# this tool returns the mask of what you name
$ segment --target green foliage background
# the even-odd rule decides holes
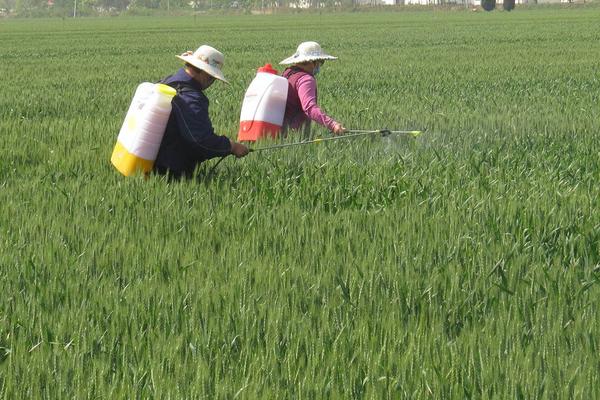
[[[519,398],[586,399],[599,397],[599,335],[600,221],[598,217],[600,101],[598,9],[534,10],[507,13],[425,12],[233,17],[135,18],[0,21],[0,74],[5,78],[0,97],[0,395],[5,398]],[[139,82],[158,80],[180,67],[175,55],[206,42],[225,52],[229,86],[216,84],[208,90],[216,130],[235,138],[243,93],[260,65],[285,59],[303,40],[316,40],[340,60],[326,64],[319,78],[320,104],[350,129],[428,129],[422,138],[356,139],[223,160],[212,178],[207,172],[216,161],[207,162],[196,181],[173,183],[157,177],[125,179],[107,161],[132,95]],[[328,135],[316,126],[313,135]]]

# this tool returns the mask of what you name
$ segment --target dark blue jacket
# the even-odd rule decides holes
[[[231,145],[228,137],[216,135],[208,114],[209,101],[203,92],[199,84],[192,79],[182,68],[175,74],[163,80],[162,82],[178,90],[178,94],[173,98],[172,109],[153,169],[160,174],[168,173],[176,177],[186,176],[190,177],[198,164],[208,159],[231,154]]]

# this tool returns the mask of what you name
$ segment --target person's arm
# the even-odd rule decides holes
[[[321,110],[317,103],[316,92],[316,81],[312,75],[305,75],[297,80],[297,89],[302,108],[305,114],[312,120],[324,126],[334,133],[343,133],[344,129],[342,125],[329,116]]]
[[[172,103],[172,111],[176,118],[182,138],[193,148],[208,154],[211,157],[224,156],[232,153],[232,145],[230,140],[225,136],[216,135],[210,120],[208,112],[208,101],[192,98],[183,94],[175,97]]]

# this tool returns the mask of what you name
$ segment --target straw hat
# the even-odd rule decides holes
[[[323,52],[323,51],[320,45],[316,42],[309,41],[301,43],[298,47],[295,54],[287,58],[280,62],[280,64],[285,65],[295,64],[305,62],[320,60],[334,60],[338,58]]]
[[[221,70],[224,63],[224,57],[222,53],[212,47],[206,45],[202,45],[193,53],[190,51],[177,56],[176,57],[204,71],[215,78],[227,83],[229,83],[225,78]]]

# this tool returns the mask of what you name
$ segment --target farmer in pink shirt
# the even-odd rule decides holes
[[[326,60],[334,60],[338,58],[322,52],[321,46],[315,42],[303,42],[298,47],[295,54],[279,63],[283,65],[291,65],[281,74],[287,79],[289,84],[285,114],[283,124],[283,133],[290,129],[308,131],[312,120],[325,127],[335,134],[343,134],[346,130],[341,124],[323,112],[318,105],[316,81],[315,77]]]

